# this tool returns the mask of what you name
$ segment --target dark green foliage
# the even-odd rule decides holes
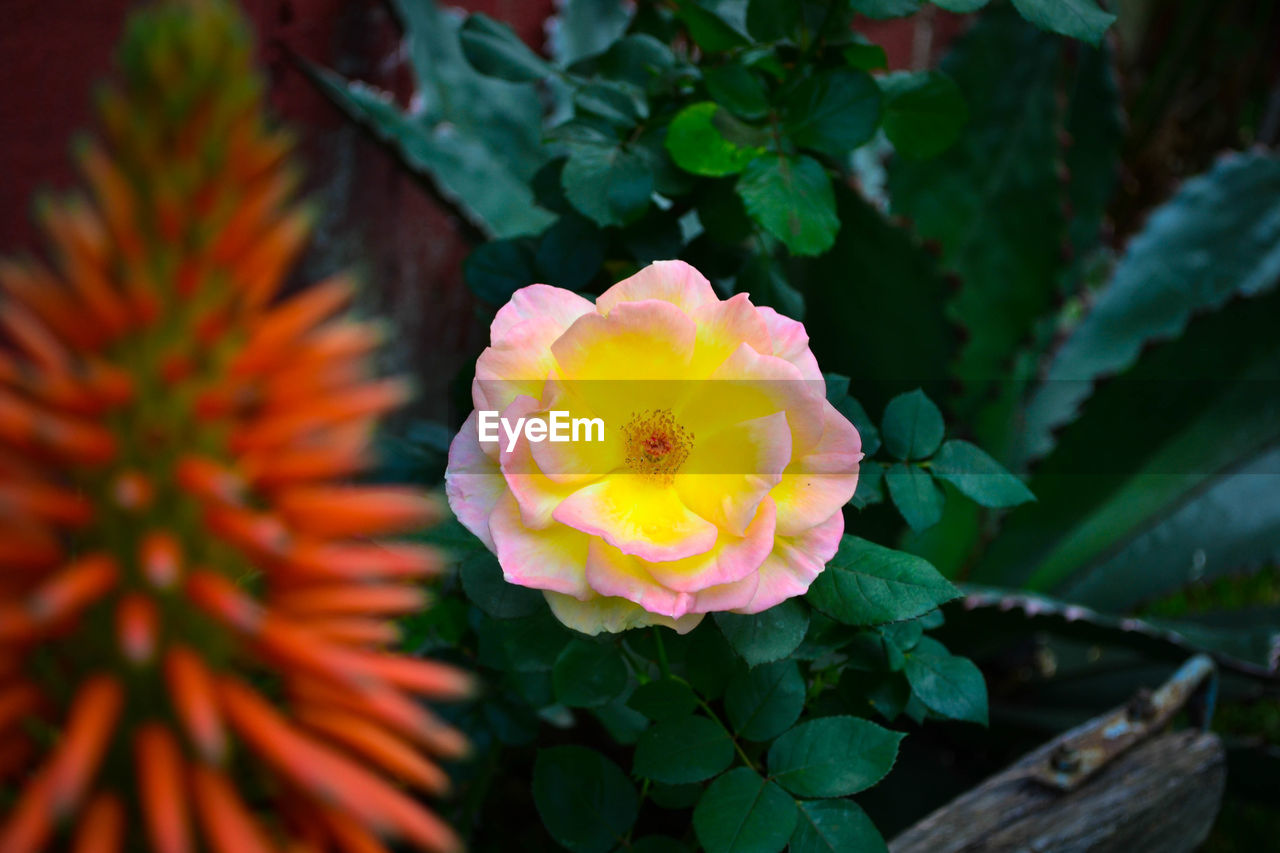
[[[963,286],[951,303],[951,316],[967,331],[967,340],[954,370],[974,387],[973,394],[990,394],[996,378],[1005,376],[1016,347],[1026,339],[1031,324],[1048,310],[1061,251],[1063,220],[1055,158],[1058,152],[1055,84],[1062,52],[1058,40],[1029,26],[1009,8],[997,6],[984,15],[943,63],[942,70],[955,80],[969,107],[969,120],[955,147],[927,161],[896,158],[890,169],[889,191],[893,210],[910,218],[919,233],[941,243],[944,263],[958,274]]]
[[[749,768],[739,767],[725,774],[710,785],[699,801],[693,813],[693,822],[698,839],[708,853],[774,853],[783,849],[797,821],[797,805],[776,783],[768,781]]]
[[[790,842],[790,850],[794,853],[843,853],[847,851],[858,851],[862,853],[882,853],[887,850],[887,846],[872,822],[858,805],[848,799],[808,801],[800,803],[800,815]]]
[[[1088,685],[1105,682],[1107,702],[1126,699],[1144,668],[1205,649],[1236,676],[1272,678],[1276,638],[1274,606],[1155,617],[1141,608],[1198,580],[1233,582],[1280,560],[1275,475],[1280,469],[1280,289],[1280,161],[1263,151],[1228,156],[1156,209],[1128,245],[1109,234],[1125,139],[1113,50],[1101,37],[1114,17],[1089,0],[937,0],[939,9],[980,14],[936,69],[888,72],[885,52],[850,27],[855,13],[886,20],[926,8],[923,0],[684,1],[660,4],[564,2],[546,60],[501,24],[477,15],[460,24],[427,2],[396,3],[417,88],[411,112],[373,89],[312,69],[320,88],[386,142],[474,225],[481,240],[465,264],[466,282],[488,311],[534,280],[593,295],[653,259],[686,258],[724,295],[740,293],[805,323],[834,407],[859,428],[864,456],[839,549],[805,595],[758,614],[717,613],[684,637],[664,628],[585,639],[559,626],[538,593],[507,585],[495,560],[455,524],[429,534],[457,565],[432,612],[405,620],[406,644],[462,659],[479,672],[487,690],[461,720],[477,747],[479,770],[465,770],[465,826],[496,814],[526,835],[533,806],[552,840],[569,850],[878,851],[899,803],[934,797],[916,782],[963,768],[968,786],[1000,752],[1102,709]],[[893,729],[945,720],[986,725],[990,739],[975,725],[941,727],[918,745]],[[932,759],[953,730],[951,770]],[[989,707],[983,671],[998,685]]]
[[[805,695],[805,683],[796,664],[791,661],[781,661],[748,669],[744,667],[736,673],[727,686],[724,702],[729,721],[736,733],[749,740],[758,741],[770,741],[796,721],[802,711]]]
[[[798,647],[806,632],[809,622],[808,610],[797,600],[788,600],[762,613],[750,615],[742,615],[730,613],[718,613],[713,617],[730,644],[749,665],[773,661],[786,657]]]
[[[891,550],[846,534],[838,552],[811,588],[807,597],[813,606],[835,619],[850,625],[872,625],[916,617],[956,597],[960,593],[925,560],[905,553]]]
[[[904,519],[913,530],[919,531],[934,526],[942,517],[945,495],[933,481],[929,474],[919,468],[900,463],[891,466],[884,474],[884,481],[890,497]]]
[[[982,675],[976,666],[966,658],[952,655],[941,644],[929,637],[922,637],[915,648],[906,654],[904,670],[913,693],[929,709],[950,718],[983,724],[987,723],[988,715],[986,690]]]
[[[533,796],[545,827],[558,842],[575,853],[601,853],[613,849],[617,838],[629,830],[637,816],[638,800],[634,786],[618,766],[598,752],[578,746],[560,746],[539,751],[533,772]]]
[[[941,413],[933,402],[920,390],[897,396],[886,407],[882,423],[882,432],[885,448],[891,455],[900,460],[917,460],[927,458],[937,450],[942,440],[945,430]]]
[[[884,94],[884,129],[896,152],[909,158],[926,158],[938,155],[952,146],[958,138],[968,118],[968,111],[963,94],[953,80],[941,72],[896,72],[879,77],[878,82]]]
[[[556,699],[569,707],[594,707],[602,705],[619,695],[625,688],[627,680],[627,668],[612,646],[581,640],[574,640],[557,656],[552,673]]]
[[[851,717],[825,717],[800,724],[775,740],[769,751],[768,762],[771,777],[786,790],[800,797],[813,798],[839,797],[857,793],[876,784],[893,766],[902,735],[862,719]]]
[[[730,766],[734,757],[733,743],[729,735],[721,726],[702,716],[691,716],[661,722],[648,729],[640,739],[636,748],[634,769],[637,774],[666,784],[685,784],[703,781],[716,775]]]

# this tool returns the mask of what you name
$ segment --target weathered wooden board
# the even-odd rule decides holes
[[[1195,729],[1158,734],[1119,756],[1078,789],[1064,793],[1032,778],[1035,770],[1047,763],[1069,733],[1026,755],[1015,764],[925,818],[889,844],[891,853],[984,853],[998,851],[1031,851],[1037,853],[1183,853],[1194,850],[1204,841],[1218,812],[1225,783],[1225,753],[1218,736]]]

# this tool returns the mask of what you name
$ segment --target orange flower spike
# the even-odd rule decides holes
[[[266,450],[272,451],[296,441],[317,428],[343,425],[362,419],[380,416],[401,406],[409,397],[410,387],[402,380],[384,380],[334,394],[326,399],[316,400],[300,411],[292,409],[242,427],[230,440],[232,449],[241,453]]]
[[[41,483],[0,484],[0,518],[22,518],[24,523],[50,523],[71,526],[80,526],[89,522],[93,514],[92,506],[86,499],[65,489]]]
[[[37,771],[26,784],[16,804],[6,818],[6,822],[0,828],[0,849],[6,853],[36,853],[43,848],[53,829],[53,808],[52,803],[53,785],[52,768],[47,766]]]
[[[177,540],[172,534],[165,532],[152,532],[145,537],[140,548],[140,563],[144,577],[157,589],[165,589],[175,585],[181,573],[181,555]]]
[[[215,853],[273,853],[273,849],[266,837],[262,828],[249,812],[225,775],[213,769],[197,766],[191,770],[191,784],[196,810],[205,833]]]
[[[134,757],[138,770],[138,798],[142,807],[148,838],[154,853],[190,853],[192,847],[183,761],[178,744],[167,727],[159,723],[149,723],[140,728],[134,738]]]
[[[421,528],[439,520],[442,514],[440,504],[413,490],[393,487],[331,486],[306,486],[292,489],[278,496],[278,505],[285,520],[296,528],[322,536],[335,537],[378,535]]]
[[[221,763],[226,752],[227,737],[221,711],[217,704],[213,680],[197,654],[189,649],[179,646],[169,650],[165,663],[167,684],[175,702],[175,710],[189,738],[205,761],[215,764]]]
[[[111,793],[104,792],[95,795],[86,808],[84,817],[77,830],[72,853],[115,853],[123,848],[125,820],[125,809],[119,797]]]
[[[157,647],[159,619],[154,601],[148,596],[137,593],[130,593],[122,599],[117,609],[117,630],[120,649],[125,659],[136,665],[148,664],[154,659]]]
[[[440,572],[444,561],[434,549],[408,544],[339,544],[299,542],[288,557],[288,569],[315,580],[408,579],[431,577]]]
[[[97,555],[88,557],[63,569],[49,581],[42,586],[28,602],[27,609],[38,624],[50,624],[72,615],[99,597],[114,585],[117,579],[115,563],[107,556]]]
[[[97,770],[121,711],[124,699],[124,693],[120,683],[110,676],[96,676],[87,682],[73,699],[65,733],[52,761],[51,796],[55,815],[65,816],[75,808]]]
[[[426,594],[419,589],[398,585],[328,585],[294,590],[288,589],[281,590],[276,597],[277,607],[294,616],[376,614],[386,616],[412,612],[423,609],[426,604]]]
[[[475,682],[471,677],[450,666],[430,661],[378,653],[360,654],[362,668],[389,683],[420,695],[436,698],[462,699],[470,697],[475,692]]]
[[[323,619],[312,622],[305,623],[304,627],[312,631],[323,640],[344,645],[372,647],[384,647],[393,645],[401,639],[401,633],[395,623],[384,620],[349,618],[347,619]]]
[[[346,277],[337,277],[313,287],[307,292],[291,299],[267,314],[250,340],[229,368],[229,373],[236,376],[252,376],[274,366],[280,361],[288,362],[289,350],[300,338],[324,320],[350,303],[354,290],[352,282]]]
[[[45,411],[0,387],[0,441],[25,452],[31,451],[48,453],[74,463],[97,465],[108,461],[115,455],[116,441],[104,428]]]
[[[335,809],[329,808],[317,809],[317,816],[325,825],[343,853],[389,853],[389,849],[374,835],[348,816]]]
[[[30,311],[25,308],[22,303],[9,300],[0,305],[0,331],[6,331],[18,347],[40,368],[58,374],[64,374],[70,370],[70,358],[65,348]]]
[[[293,199],[299,172],[289,163],[290,137],[269,127],[246,27],[227,0],[176,0],[145,5],[126,29],[115,82],[96,100],[103,141],[79,144],[76,156],[89,193],[39,206],[52,262],[0,261],[0,567],[0,770],[17,795],[0,806],[0,852],[107,851],[143,844],[157,853],[380,850],[379,831],[426,850],[451,850],[457,839],[425,806],[397,790],[397,780],[436,792],[448,784],[436,759],[462,752],[464,741],[418,700],[462,695],[466,680],[444,666],[401,661],[387,650],[399,637],[391,617],[426,605],[416,581],[439,572],[441,559],[430,549],[369,539],[418,529],[439,517],[437,505],[406,489],[351,486],[367,467],[376,419],[406,400],[410,386],[400,379],[377,379],[372,356],[385,335],[378,326],[343,318],[354,288],[342,275],[272,305],[308,235],[312,213]],[[225,698],[220,683],[278,684],[290,700]],[[263,732],[284,732],[285,751],[261,738]],[[328,713],[309,730],[300,715]],[[339,731],[336,713],[358,721]]]
[[[236,682],[223,681],[220,693],[229,715],[237,727],[257,750],[287,773],[296,777],[292,780],[305,788],[319,788],[321,799],[332,799],[353,813],[364,814],[366,819],[385,820],[396,834],[426,849],[443,852],[460,850],[460,843],[450,829],[385,781],[338,754],[312,741],[292,728],[264,701],[250,689]]]
[[[372,761],[425,791],[436,795],[448,792],[450,785],[449,778],[439,766],[429,761],[406,743],[384,729],[354,715],[339,711],[313,708],[300,710],[299,719],[311,729],[347,746],[355,753],[366,756]]]
[[[79,349],[93,349],[102,339],[101,330],[84,323],[76,313],[76,304],[68,295],[65,288],[40,264],[34,261],[18,261],[0,258],[0,287],[10,296],[12,301],[27,306],[58,338]]]

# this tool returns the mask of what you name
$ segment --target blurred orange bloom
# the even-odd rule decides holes
[[[134,16],[120,49],[120,78],[97,102],[103,142],[85,141],[76,151],[90,194],[40,205],[52,266],[31,258],[0,261],[0,786],[13,791],[0,822],[0,851],[153,849],[157,851],[382,850],[384,838],[439,851],[458,849],[457,836],[405,788],[437,795],[449,782],[436,760],[460,756],[467,744],[417,700],[462,698],[471,688],[467,676],[444,665],[393,654],[395,616],[425,606],[415,582],[436,572],[441,560],[428,548],[373,540],[433,522],[438,506],[409,488],[349,484],[366,467],[373,423],[405,398],[402,382],[371,379],[368,360],[379,339],[371,327],[340,318],[353,288],[339,277],[279,302],[278,290],[309,233],[308,213],[292,202],[297,176],[289,164],[290,140],[263,120],[263,83],[251,67],[251,41],[235,9],[218,0],[178,0],[151,6]]]

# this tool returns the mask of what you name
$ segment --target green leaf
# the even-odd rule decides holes
[[[881,443],[879,431],[861,404],[848,393],[850,382],[849,378],[835,373],[823,373],[827,399],[833,407],[850,421],[858,431],[861,441],[861,448],[866,457],[872,457],[878,450]]]
[[[1151,346],[1131,369],[1098,388],[1081,417],[1060,434],[1057,449],[1041,463],[1030,485],[1038,500],[1008,515],[1002,531],[971,575],[976,582],[1025,585],[1099,608],[1122,610],[1181,587],[1191,578],[1209,579],[1259,567],[1280,558],[1274,531],[1280,526],[1280,505],[1269,497],[1280,462],[1280,395],[1262,392],[1280,378],[1280,341],[1274,334],[1274,316],[1280,316],[1280,288],[1261,295],[1235,301],[1224,309],[1197,317],[1178,340]],[[1169,263],[1177,264],[1177,250],[1170,248]]]
[[[960,410],[972,423],[978,409],[992,397],[993,377],[1009,377],[1014,357],[1029,338],[1032,326],[1053,307],[1062,260],[1063,215],[1062,188],[1057,170],[1060,159],[1058,85],[1063,63],[1061,41],[1026,24],[1013,10],[1003,5],[990,7],[944,59],[940,69],[956,82],[968,106],[969,118],[957,142],[940,155],[923,160],[900,157],[890,161],[888,188],[893,211],[911,219],[920,235],[941,245],[943,264],[958,275],[960,286],[950,301],[949,314],[968,333],[952,371],[965,383]],[[1002,445],[979,431],[981,443],[1002,458]],[[999,390],[1015,390],[1011,381],[1001,378]]]
[[[807,156],[767,155],[757,158],[749,163],[736,188],[749,214],[768,231],[784,243],[793,255],[818,255],[830,249],[841,224],[835,213],[835,202],[830,179],[818,162]]]
[[[398,109],[389,95],[355,81],[348,81],[329,71],[308,66],[308,74],[324,93],[355,120],[367,127],[381,140],[395,149],[408,168],[425,177],[475,225],[493,237],[509,237],[539,232],[554,219],[550,213],[536,205],[528,181],[542,153],[537,149],[538,118],[524,113],[522,104],[511,103],[510,96],[476,95],[490,98],[490,104],[510,105],[502,118],[495,118],[487,131],[477,130],[474,119],[488,114],[483,108],[466,117],[447,112],[409,117]],[[490,136],[504,136],[505,147],[492,146]],[[513,127],[526,118],[529,124]],[[460,94],[469,88],[459,85]]]
[[[620,697],[590,711],[615,741],[621,744],[634,745],[649,725],[649,721],[641,714],[628,707]]]
[[[1251,676],[1274,673],[1273,653],[1280,644],[1280,615],[1276,608],[1254,607],[1196,614],[1176,619],[1107,614],[1060,599],[1010,589],[964,584],[965,608],[958,618],[960,632],[980,634],[997,644],[1004,638],[1026,636],[1029,631],[1042,631],[1089,646],[1107,645],[1132,649],[1150,658],[1180,661],[1197,652],[1208,652],[1220,667]]]
[[[467,60],[476,70],[485,75],[513,82],[534,82],[550,75],[552,71],[551,67],[524,44],[509,27],[481,13],[473,13],[467,17],[461,28],[459,35],[462,51]]]
[[[922,390],[918,389],[893,398],[886,407],[882,421],[882,435],[886,450],[897,459],[912,460],[928,458],[936,451],[944,436],[945,428],[941,412]]]
[[[679,0],[676,9],[676,17],[684,23],[694,41],[705,51],[714,53],[731,50],[735,48],[747,46],[749,43],[746,37],[715,12],[701,6],[694,0]]]
[[[597,707],[605,704],[620,694],[625,689],[628,675],[625,663],[616,647],[577,638],[564,648],[556,660],[552,672],[556,700],[570,707]]]
[[[986,725],[988,721],[988,706],[986,686],[981,671],[969,659],[953,655],[940,643],[930,637],[923,637],[915,649],[907,654],[905,672],[914,694],[932,711],[946,718],[973,722]]]
[[[548,22],[548,44],[552,55],[560,65],[567,66],[584,58],[597,55],[610,47],[623,35],[633,15],[624,3],[604,2],[597,0],[563,0],[557,5],[558,11]]]
[[[576,87],[573,96],[576,117],[594,116],[624,131],[629,130],[648,115],[648,106],[641,92],[628,84],[611,81],[594,81]]]
[[[477,297],[494,306],[504,305],[517,290],[538,280],[533,265],[533,255],[525,240],[497,240],[481,244],[473,249],[463,264],[463,274],[468,287]]]
[[[886,467],[878,462],[869,462],[864,460],[860,463],[859,476],[855,493],[850,502],[857,510],[884,501],[883,482]]]
[[[627,704],[650,719],[659,722],[682,718],[691,715],[697,706],[697,698],[689,684],[670,678],[663,678],[640,685],[632,694]]]
[[[801,83],[787,98],[784,119],[784,128],[788,136],[796,145],[839,158],[871,139],[880,120],[882,95],[874,79],[864,71],[852,68],[843,68],[818,74]]]
[[[811,720],[799,725],[777,738],[768,752],[768,765],[771,778],[792,794],[808,798],[840,797],[857,793],[873,786],[887,774],[896,760],[898,746],[904,735],[860,718],[849,716],[834,716]]]
[[[495,623],[506,668],[519,672],[547,672],[552,669],[560,654],[572,638],[570,633],[550,612],[549,608],[541,607],[528,616],[503,620]]]
[[[750,162],[763,153],[763,148],[745,147],[726,139],[714,120],[720,107],[713,102],[699,102],[686,107],[673,119],[667,133],[665,145],[672,158],[679,167],[694,174],[715,177],[734,174],[743,170]]]
[[[510,583],[506,580],[495,556],[487,551],[472,555],[461,562],[459,569],[462,585],[468,597],[486,613],[496,618],[515,618],[530,615],[542,605],[543,597],[539,591]]]
[[[1010,507],[1035,500],[1025,484],[978,447],[964,440],[950,440],[945,443],[931,461],[931,471],[935,476],[952,484],[962,493],[982,506],[991,508]]]
[[[914,15],[920,8],[922,0],[850,0],[852,8],[859,13],[873,19],[879,20]]]
[[[1231,155],[1218,161],[1207,174],[1190,180],[1170,201],[1150,215],[1145,230],[1132,240],[1109,285],[1098,294],[1091,310],[1055,354],[1027,407],[1021,458],[1035,459],[1052,448],[1054,431],[1072,419],[1098,379],[1117,373],[1133,365],[1144,348],[1154,341],[1178,337],[1197,313],[1218,308],[1235,296],[1254,296],[1273,287],[1280,276],[1280,161],[1265,153]]]
[[[573,145],[562,173],[562,185],[569,200],[577,209],[602,227],[626,225],[642,216],[648,206],[654,189],[653,176],[644,158],[623,148],[589,144]]]
[[[785,847],[796,823],[798,810],[795,802],[776,784],[766,780],[750,768],[739,767],[716,779],[706,790],[693,813],[693,826],[698,839],[708,853],[776,853]]]
[[[534,763],[532,789],[535,804],[544,825],[555,840],[574,853],[606,853],[631,829],[638,812],[638,796],[629,779],[616,764],[598,752],[578,746],[568,745],[539,750]]]
[[[942,153],[958,139],[968,118],[968,109],[960,89],[950,77],[938,71],[896,72],[880,76],[876,80],[885,96],[883,124],[885,133],[898,153],[910,158],[930,158]]]
[[[575,72],[625,82],[654,94],[656,86],[661,85],[664,75],[675,66],[676,60],[669,45],[647,34],[633,33],[622,38],[611,45],[605,53],[575,67]]]
[[[749,69],[739,63],[730,63],[720,67],[704,70],[704,82],[712,98],[719,104],[744,119],[761,119],[768,113],[770,106],[767,93],[761,80]]]
[[[851,800],[830,800],[808,801],[799,803],[800,815],[790,842],[789,853],[887,853],[887,847],[881,835],[865,812]]]
[[[1013,0],[1013,5],[1027,19],[1039,27],[1093,44],[1099,43],[1106,30],[1115,21],[1116,16],[1099,8],[1095,0]]]
[[[750,666],[781,659],[791,654],[803,639],[809,623],[808,611],[797,599],[790,599],[760,613],[747,615],[724,612],[714,614],[714,619],[730,644]]]
[[[794,661],[785,660],[741,670],[733,676],[726,689],[724,702],[726,712],[735,731],[747,740],[764,741],[772,739],[793,724],[803,709],[805,694],[804,682]]]
[[[914,531],[922,531],[938,523],[942,516],[944,504],[944,496],[929,474],[916,466],[899,463],[889,468],[885,473],[884,477],[890,496],[904,519]]]
[[[668,784],[682,784],[700,782],[716,775],[730,766],[734,757],[734,747],[731,738],[720,725],[703,716],[691,716],[658,723],[647,730],[641,737],[636,747],[634,770],[635,774]]]
[[[771,42],[787,40],[792,38],[801,20],[801,4],[774,0],[749,0],[745,18],[747,30],[751,37],[760,42]]]
[[[960,592],[926,561],[913,555],[883,547],[846,534],[837,553],[811,586],[807,598],[814,607],[831,617],[848,625],[871,625],[915,618],[956,597]]]

